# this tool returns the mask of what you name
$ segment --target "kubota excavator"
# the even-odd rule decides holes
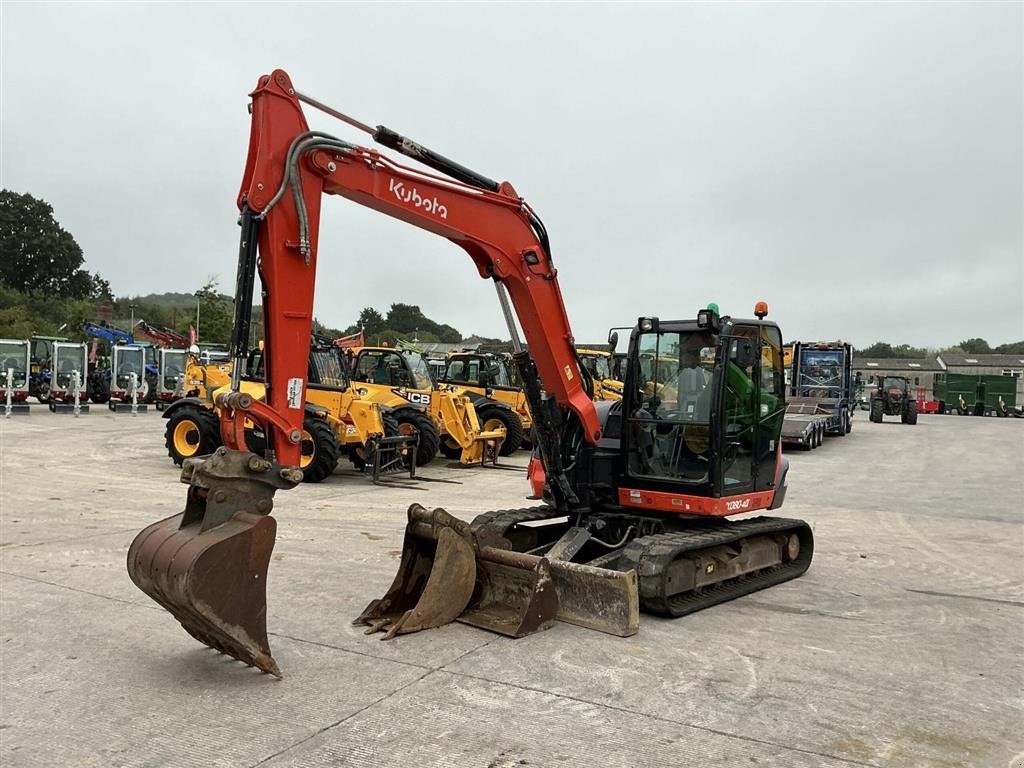
[[[322,194],[339,195],[448,239],[467,251],[481,276],[494,281],[516,351],[514,356],[530,404],[538,452],[546,473],[545,506],[483,513],[471,525],[440,510],[410,507],[401,564],[391,588],[355,619],[388,638],[457,620],[517,637],[549,626],[557,619],[625,636],[638,631],[639,608],[676,617],[800,575],[808,568],[814,544],[809,527],[801,521],[760,517],[727,523],[724,517],[782,505],[787,464],[778,444],[785,399],[781,333],[760,305],[753,320],[731,319],[703,309],[695,319],[669,322],[643,317],[631,333],[622,401],[594,403],[584,367],[579,366],[545,227],[510,183],[492,181],[382,126],[373,129],[297,91],[285,71],[262,76],[251,96],[251,137],[238,203],[241,228],[232,348],[235,357],[231,390],[217,395],[224,445],[209,457],[185,460],[181,480],[189,485],[185,511],[140,531],[128,551],[128,571],[136,585],[171,612],[199,641],[272,674],[281,675],[267,642],[265,584],[276,532],[273,493],[300,483],[299,458]],[[267,388],[264,402],[239,391],[257,271],[262,282]],[[372,135],[374,140],[432,169],[417,170],[371,150],[308,128],[301,104],[306,103]],[[246,450],[245,421],[260,423],[268,443],[261,456]],[[524,352],[512,314],[513,307],[530,348]]]

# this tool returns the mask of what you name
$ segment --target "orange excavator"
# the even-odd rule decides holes
[[[511,636],[529,634],[560,620],[622,636],[638,631],[640,609],[677,617],[801,575],[810,564],[814,541],[807,523],[768,516],[728,522],[727,517],[781,506],[787,468],[779,438],[785,406],[782,335],[759,302],[755,319],[733,319],[708,308],[687,321],[641,317],[631,332],[622,401],[593,402],[593,384],[577,357],[546,230],[536,213],[508,182],[495,182],[383,126],[369,127],[296,90],[285,71],[262,76],[251,96],[251,136],[238,203],[242,215],[232,348],[235,360],[230,391],[217,394],[223,443],[213,455],[185,460],[181,480],[188,485],[185,511],[140,531],[128,551],[128,574],[143,591],[172,613],[193,637],[216,649],[279,677],[266,635],[266,578],[275,538],[274,493],[301,483],[300,454],[322,195],[338,195],[447,239],[466,251],[482,278],[493,280],[515,349],[514,356],[533,417],[535,452],[544,469],[543,505],[527,509],[488,511],[469,524],[441,510],[410,506],[400,568],[390,588],[354,619],[385,639],[457,620]],[[238,388],[250,327],[256,273],[262,283],[266,398],[255,399]],[[307,126],[303,102],[371,135],[376,142],[427,167],[415,168]],[[259,455],[246,446],[246,423],[258,423],[268,440]],[[514,311],[530,351],[520,342]]]

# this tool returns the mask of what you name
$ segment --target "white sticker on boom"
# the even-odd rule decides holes
[[[292,409],[302,409],[303,378],[292,378],[288,380],[287,393],[288,407]]]

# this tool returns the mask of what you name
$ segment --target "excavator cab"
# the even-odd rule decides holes
[[[644,317],[632,335],[622,414],[625,420],[622,445],[630,488],[663,492],[677,489],[681,494],[719,498],[770,490],[776,479],[777,447],[785,406],[785,390],[780,331],[773,322],[724,319],[716,326],[698,321],[663,322]]]

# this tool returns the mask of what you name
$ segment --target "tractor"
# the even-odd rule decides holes
[[[899,415],[903,424],[917,424],[917,401],[911,396],[909,381],[906,377],[894,376],[885,376],[871,397],[869,416],[871,422],[881,423],[886,415],[892,416]]]

